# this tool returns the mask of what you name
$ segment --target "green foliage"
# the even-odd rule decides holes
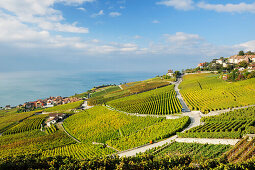
[[[187,155],[170,157],[166,156],[160,159],[156,159],[152,156],[145,156],[122,158],[116,157],[106,157],[80,160],[70,157],[61,157],[61,156],[45,158],[40,155],[42,154],[36,154],[32,155],[24,155],[16,157],[11,157],[0,159],[0,169],[112,169],[110,170],[119,169],[143,169],[147,170],[152,169],[187,169],[191,170],[204,169],[241,169],[255,169],[255,159],[253,158],[243,162],[234,163],[230,163],[224,162],[219,159],[209,159],[205,161],[200,164],[192,164],[192,158]]]
[[[102,106],[95,106],[95,107],[71,116],[65,120],[63,125],[68,132],[81,141],[88,142],[99,142],[103,143],[110,139],[120,138],[119,129],[121,128],[124,135],[129,135],[134,132],[147,127],[163,120],[163,118],[147,117],[142,117],[127,115],[116,111],[112,111]]]
[[[204,113],[207,113],[211,111],[224,109],[242,106],[255,104],[255,79],[251,79],[243,81],[231,83],[226,82],[218,78],[219,75],[207,74],[195,74],[189,75],[184,76],[184,81],[180,85],[180,91],[184,99],[188,105],[191,110],[199,110]]]
[[[240,50],[242,51],[239,51],[238,55],[240,56],[244,56],[244,54],[245,56],[244,51]]]
[[[247,68],[248,64],[246,61],[242,61],[239,63],[239,67],[242,67]]]
[[[165,120],[154,125],[148,127],[144,129],[137,131],[137,132],[116,140],[113,139],[106,142],[108,144],[114,148],[118,149],[119,150],[124,150],[147,144],[151,141],[161,140],[162,139],[167,138],[175,134],[180,131],[189,124],[190,120],[189,117],[184,117],[179,119]]]
[[[176,97],[176,93],[174,89],[174,85],[170,85],[170,86],[163,87],[153,90],[135,95],[130,96],[111,101],[106,104],[118,110],[125,111],[130,113],[151,114],[155,114],[159,115],[177,113],[181,112],[181,105],[179,101]]]

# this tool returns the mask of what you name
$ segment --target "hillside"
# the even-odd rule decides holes
[[[236,82],[227,82],[223,80],[219,79],[219,74],[190,74],[184,76],[183,79],[184,80],[180,85],[180,91],[184,99],[191,110],[199,110],[204,113],[207,113],[211,111],[220,110],[237,107],[255,104],[255,78],[247,80]]]
[[[194,74],[184,76],[183,81],[179,80],[170,86],[168,81],[156,78],[138,82],[134,82],[119,86],[109,86],[97,88],[92,94],[88,101],[81,101],[32,112],[17,113],[15,109],[8,111],[0,111],[1,119],[0,154],[0,167],[9,167],[21,160],[27,160],[27,162],[19,163],[19,166],[31,167],[30,161],[40,162],[35,168],[59,167],[51,164],[44,160],[53,160],[64,166],[74,166],[73,160],[81,164],[75,166],[80,168],[84,166],[94,168],[111,167],[116,168],[122,165],[133,167],[144,167],[143,161],[147,164],[145,169],[156,168],[179,168],[188,166],[192,169],[222,166],[227,167],[238,166],[242,162],[242,167],[249,167],[254,158],[254,140],[243,136],[255,133],[254,105],[254,79],[230,83],[218,79],[218,74]],[[176,90],[178,86],[186,104],[194,111],[184,113]],[[130,152],[134,155],[138,154],[135,158],[118,158]],[[199,142],[206,140],[213,144],[197,143],[192,142],[194,138]],[[17,157],[12,164],[8,164],[8,160],[13,156]],[[86,102],[97,104],[88,108]],[[46,122],[57,120],[50,125]],[[240,109],[239,106],[248,106]],[[224,143],[215,142],[215,139]],[[222,110],[229,108],[233,110]],[[63,161],[67,156],[68,160]],[[110,164],[105,164],[106,160]],[[177,142],[182,140],[186,142]]]

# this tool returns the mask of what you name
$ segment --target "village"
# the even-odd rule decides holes
[[[5,107],[1,108],[0,109],[5,110],[9,110],[15,108],[17,108],[19,112],[25,112],[32,111],[36,109],[44,109],[56,106],[65,104],[70,103],[76,102],[82,100],[76,97],[64,97],[58,96],[56,97],[51,97],[44,99],[39,99],[35,101],[27,102],[24,103],[17,106],[13,106],[7,105]]]
[[[189,69],[185,70],[186,75],[187,74],[202,73],[210,73],[212,72],[217,73],[221,73],[221,79],[231,81],[237,81],[241,80],[248,79],[255,77],[255,53],[250,51],[249,50],[246,54],[242,51],[240,51],[238,55],[234,55],[228,58],[221,57],[218,59],[214,59],[210,62],[207,62],[199,63],[196,68],[192,69]]]

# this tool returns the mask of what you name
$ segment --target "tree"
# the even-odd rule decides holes
[[[254,54],[250,51],[249,51],[245,54],[250,55]]]
[[[245,52],[241,50],[241,52],[240,50],[238,55],[241,56],[246,55],[243,53]]]
[[[247,68],[248,64],[246,61],[242,61],[239,63],[239,67],[242,67]]]

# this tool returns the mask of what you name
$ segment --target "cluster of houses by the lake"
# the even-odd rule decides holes
[[[236,69],[240,71],[247,70],[249,72],[255,71],[255,55],[233,55],[232,57],[226,58],[214,59],[213,62],[214,65],[218,64],[222,65],[223,68],[228,68],[226,67],[231,66],[235,65],[235,68],[233,69]],[[197,67],[202,69],[207,66],[208,63],[206,62],[202,63],[199,63],[197,66]],[[239,65],[238,64],[242,62],[246,62],[247,63],[247,67],[242,67]]]
[[[64,97],[58,96],[56,97],[51,97],[44,99],[39,99],[35,101],[27,102],[26,102],[22,105],[17,105],[19,106],[12,107],[9,105],[7,105],[3,108],[1,109],[8,110],[14,108],[18,108],[23,110],[24,111],[30,111],[39,108],[48,108],[59,105],[75,102],[80,100],[79,98],[73,97]]]

